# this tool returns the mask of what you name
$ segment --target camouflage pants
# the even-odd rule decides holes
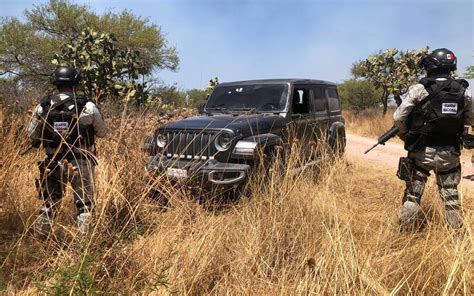
[[[91,212],[93,208],[94,183],[93,179],[94,175],[94,166],[90,161],[83,159],[66,160],[56,161],[49,158],[39,164],[40,174],[40,178],[37,183],[39,194],[44,203],[40,211],[40,215],[49,219],[53,218],[56,210],[60,205],[64,192],[66,186],[69,181],[73,191],[74,200],[77,211],[77,215],[87,212]]]
[[[457,186],[460,182],[461,177],[460,154],[452,147],[427,147],[423,150],[409,153],[408,157],[413,161],[414,165],[412,175],[409,181],[406,181],[406,187],[402,201],[403,205],[401,219],[403,223],[413,218],[417,214],[427,180],[430,175],[430,171],[434,171],[439,192],[445,206],[446,217],[448,224],[454,228],[460,227],[462,223],[460,213],[460,204]]]

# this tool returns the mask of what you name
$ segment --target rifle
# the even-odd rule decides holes
[[[399,129],[395,127],[392,127],[392,128],[379,137],[377,143],[374,145],[369,149],[364,152],[364,154],[366,154],[379,145],[385,145],[386,142],[390,139],[394,137],[399,133]]]

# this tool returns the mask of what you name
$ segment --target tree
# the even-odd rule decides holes
[[[392,48],[384,51],[380,51],[376,54],[370,56],[365,60],[354,63],[351,71],[354,77],[362,77],[367,79],[382,91],[381,102],[384,105],[383,114],[386,114],[388,105],[388,98],[391,93],[394,97],[398,105],[401,103],[401,95],[407,91],[409,86],[415,83],[419,78],[423,70],[418,67],[418,62],[428,51],[428,47],[417,50],[412,50],[402,51]]]
[[[185,99],[186,95],[184,91],[180,91],[176,85],[166,86],[168,85],[159,85],[149,90],[151,95],[154,99],[154,101],[158,101],[160,105],[165,105],[175,107],[173,108],[185,106]]]
[[[218,77],[214,77],[216,78],[210,79],[209,83],[205,88],[206,93],[207,91],[207,95],[210,95],[214,89],[216,85],[217,86],[219,84]]]
[[[62,51],[61,44],[73,44],[84,30],[89,28],[95,32],[114,35],[116,47],[122,50],[139,51],[144,77],[152,74],[154,70],[170,69],[176,71],[179,63],[176,49],[169,45],[160,27],[146,19],[140,18],[125,10],[120,13],[109,12],[102,15],[96,14],[89,6],[74,4],[66,0],[51,0],[46,3],[25,11],[25,21],[21,21],[15,18],[3,18],[0,27],[0,73],[22,85],[45,86],[49,76],[55,66],[51,64],[54,54],[58,54]]]
[[[378,89],[370,82],[366,80],[362,80],[350,79],[352,80],[347,80],[342,83],[338,85],[338,90],[343,106],[348,108],[352,108],[359,112],[367,108],[376,106],[379,101],[382,94],[382,91]]]
[[[117,41],[113,35],[104,33],[100,34],[91,30],[87,29],[80,34],[71,44],[65,44],[62,48],[61,53],[55,54],[51,62],[55,65],[67,66],[71,65],[80,70],[83,77],[82,88],[89,97],[92,97],[99,101],[103,101],[106,97],[118,98],[122,98],[128,101],[133,99],[137,105],[144,103],[149,96],[145,90],[146,86],[146,82],[138,82],[139,75],[145,74],[147,70],[145,64],[140,60],[140,51],[133,51],[128,48],[121,48],[117,46]]]
[[[191,89],[186,92],[188,106],[196,107],[200,104],[199,103],[203,102],[207,99],[208,95],[207,91],[198,89]]]
[[[466,73],[464,74],[464,78],[467,79],[474,79],[474,66],[470,66],[466,67]]]

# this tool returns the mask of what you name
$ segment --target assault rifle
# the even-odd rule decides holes
[[[366,154],[379,145],[385,145],[386,142],[390,139],[394,137],[399,133],[399,129],[395,127],[392,127],[392,128],[379,137],[377,143],[374,145],[369,149],[364,152],[364,154]]]

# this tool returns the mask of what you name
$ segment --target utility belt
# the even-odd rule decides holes
[[[407,157],[400,157],[399,162],[398,169],[396,174],[399,179],[403,181],[411,181],[416,179],[415,172],[418,171],[424,174],[429,177],[431,175],[429,171],[415,164],[415,163],[411,158]],[[436,173],[439,175],[443,175],[452,173],[462,170],[460,165],[451,169]]]
[[[406,136],[405,145],[405,149],[410,152],[416,152],[421,150],[427,147],[434,147],[449,146],[454,147],[456,151],[460,152],[462,141],[460,135],[436,135],[430,134],[430,135],[415,131],[409,131]]]
[[[422,172],[425,175],[429,177],[431,173],[427,170],[415,164],[415,163],[412,158],[406,157],[400,157],[399,162],[398,169],[396,174],[399,179],[403,181],[412,181],[417,178],[416,171]]]
[[[72,162],[70,161],[81,160],[88,161],[94,166],[98,164],[96,154],[95,145],[92,152],[89,148],[65,147],[60,147],[56,148],[48,146],[44,148],[53,148],[54,152],[50,153],[47,150],[47,157],[45,161],[50,162],[65,161]]]

